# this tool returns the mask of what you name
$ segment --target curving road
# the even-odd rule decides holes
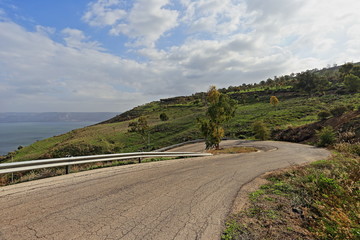
[[[132,165],[95,170],[40,180],[0,188],[0,240],[29,239],[157,239],[161,240],[172,239],[219,239],[224,221],[241,186],[263,173],[288,166],[326,158],[330,153],[326,150],[298,144],[281,142],[260,142],[224,141],[222,146],[247,145],[259,147],[262,151],[254,153],[226,155],[198,158],[192,158]],[[171,151],[203,151],[204,145],[200,143],[181,147]]]

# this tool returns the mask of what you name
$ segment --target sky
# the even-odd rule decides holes
[[[0,112],[122,112],[151,101],[174,96],[190,95],[196,92],[206,91],[211,84],[220,88],[258,82],[277,76],[349,62],[360,62],[360,1],[356,0],[94,0],[0,0]]]

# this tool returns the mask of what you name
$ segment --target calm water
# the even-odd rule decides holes
[[[0,123],[0,155],[6,155],[8,152],[16,150],[20,146],[26,146],[38,140],[40,140],[57,135],[65,133],[74,129],[83,127],[95,124],[95,122],[22,122],[18,123]]]

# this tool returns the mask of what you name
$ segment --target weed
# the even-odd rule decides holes
[[[251,193],[250,194],[249,196],[250,200],[255,201],[262,195],[265,194],[265,191],[261,189],[258,190]]]
[[[336,141],[336,135],[332,127],[325,127],[321,130],[319,132],[318,130],[316,134],[318,138],[318,146],[323,147],[325,147],[334,144]]]
[[[232,240],[237,239],[236,236],[244,231],[244,228],[240,225],[234,220],[233,220],[226,222],[226,228],[221,237],[222,240]]]

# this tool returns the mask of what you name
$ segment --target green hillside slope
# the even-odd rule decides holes
[[[205,114],[206,104],[204,93],[197,93],[191,96],[165,99],[140,106],[99,124],[72,131],[68,133],[43,140],[21,149],[13,153],[14,161],[71,156],[151,150],[189,140],[202,138],[195,119]],[[338,68],[324,69],[320,71],[308,71],[315,77],[325,79],[327,84],[305,91],[299,84],[301,74],[292,74],[262,81],[258,84],[244,84],[240,86],[226,89],[220,89],[221,93],[227,94],[237,101],[237,108],[235,117],[225,125],[225,136],[232,138],[251,138],[253,135],[251,131],[251,124],[257,120],[263,120],[271,130],[276,130],[299,126],[317,121],[319,111],[328,110],[340,104],[354,109],[360,107],[360,93],[352,91],[345,86]],[[145,141],[139,134],[128,132],[128,124],[141,116],[146,117],[150,127],[149,132],[149,138]],[[281,101],[275,108],[269,102],[270,97],[274,95]],[[161,121],[159,115],[164,112],[169,117],[169,121]],[[4,159],[9,162],[10,154]]]

